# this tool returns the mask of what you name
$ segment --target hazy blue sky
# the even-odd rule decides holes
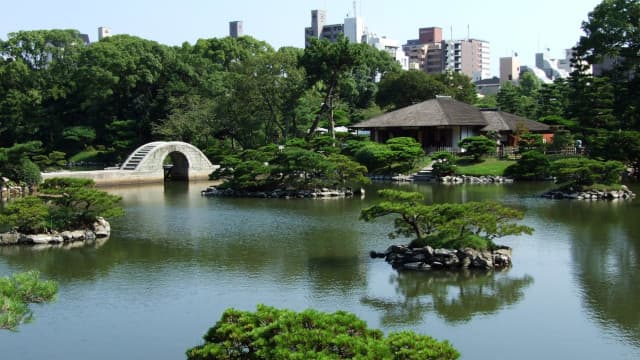
[[[179,1],[123,0],[85,1],[71,0],[2,0],[2,19],[0,23],[0,38],[6,39],[8,33],[20,30],[71,28],[89,34],[92,41],[97,40],[97,27],[109,26],[114,34],[129,34],[171,45],[178,45],[186,41],[192,43],[200,38],[223,37],[228,35],[228,21],[243,20],[245,34],[266,41],[276,48],[283,46],[304,47],[304,28],[310,24],[310,10],[315,9],[326,9],[328,23],[341,23],[346,15],[353,13],[353,1],[349,0],[183,0]],[[564,49],[573,46],[583,33],[580,27],[588,14],[602,0],[412,0],[362,0],[357,2],[358,14],[364,17],[369,31],[404,42],[417,37],[419,27],[442,26],[446,38],[466,38],[469,27],[471,37],[490,41],[493,73],[497,75],[499,58],[517,52],[522,64],[534,64],[534,53],[549,48],[553,57],[561,56]]]

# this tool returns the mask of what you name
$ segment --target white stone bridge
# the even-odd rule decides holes
[[[175,141],[169,142],[160,141],[146,144],[141,146],[133,152],[119,168],[111,168],[103,170],[87,171],[66,171],[47,173],[42,173],[43,179],[58,177],[85,178],[93,179],[99,185],[110,185],[144,183],[162,182],[166,179],[187,181],[194,180],[206,180],[211,172],[217,169],[220,165],[213,165],[199,149],[188,143]]]

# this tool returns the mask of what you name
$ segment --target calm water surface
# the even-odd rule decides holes
[[[112,238],[100,246],[66,250],[58,249],[0,248],[0,275],[35,268],[61,285],[56,303],[34,306],[35,322],[21,327],[19,333],[0,332],[0,359],[182,359],[187,348],[200,344],[202,336],[227,307],[251,310],[259,303],[299,310],[311,307],[326,311],[346,309],[387,332],[408,329],[451,341],[466,359],[545,359],[549,358],[640,359],[640,199],[629,202],[552,201],[536,198],[549,184],[485,185],[466,186],[406,185],[401,187],[423,192],[429,202],[457,202],[491,199],[526,210],[525,223],[535,228],[534,236],[508,237],[499,242],[514,247],[514,267],[508,271],[493,274],[471,273],[397,273],[381,260],[368,258],[369,250],[383,250],[392,242],[385,236],[390,230],[390,220],[365,223],[357,220],[360,210],[376,201],[374,190],[384,185],[372,185],[364,199],[302,200],[222,199],[200,197],[204,184],[109,188],[110,192],[123,196],[127,216],[112,221]]]

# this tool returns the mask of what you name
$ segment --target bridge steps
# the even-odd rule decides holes
[[[140,148],[132,154],[122,166],[121,169],[124,170],[136,170],[141,161],[145,158],[145,156],[151,152],[152,150],[156,148],[158,144],[154,143],[150,143]]]

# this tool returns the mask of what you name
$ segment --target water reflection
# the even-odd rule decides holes
[[[432,311],[449,323],[462,323],[470,321],[474,316],[492,314],[509,305],[515,304],[523,299],[525,289],[533,283],[533,277],[526,275],[519,278],[508,276],[508,271],[496,273],[492,272],[462,271],[452,272],[435,271],[431,272],[393,272],[388,281],[394,286],[396,297],[392,298],[369,296],[362,298],[361,302],[377,310],[382,313],[382,323],[386,325],[415,324],[423,322],[425,314]]]
[[[617,337],[621,336],[636,346],[640,346],[640,271],[640,222],[637,216],[639,205],[636,200],[631,202],[627,201],[609,202],[555,202],[543,211],[550,220],[559,221],[571,228],[571,254],[574,264],[574,272],[586,310],[591,313],[590,317],[596,320],[608,331]]]

